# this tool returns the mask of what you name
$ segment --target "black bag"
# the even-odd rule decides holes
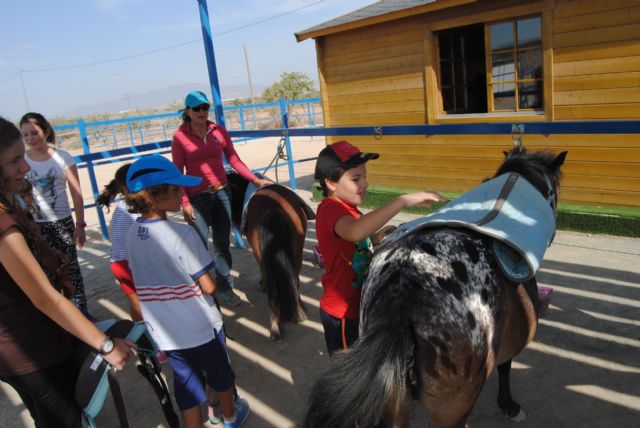
[[[82,409],[85,425],[91,428],[96,427],[94,418],[100,413],[106,399],[107,391],[111,391],[118,414],[121,428],[129,428],[124,404],[114,368],[107,363],[99,352],[85,345],[83,351],[86,355],[81,366],[75,390],[75,397],[77,402]],[[137,366],[138,370],[151,385],[157,395],[170,428],[179,427],[178,417],[173,409],[169,392],[166,384],[161,375],[161,368],[156,356],[158,352],[157,345],[150,335],[144,322],[133,322],[129,320],[117,320],[112,319],[98,322],[96,326],[105,332],[108,336],[126,339],[137,344],[137,351],[139,362]]]

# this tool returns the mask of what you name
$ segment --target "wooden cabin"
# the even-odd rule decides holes
[[[468,124],[493,122],[524,123],[534,121],[640,120],[640,0],[548,0],[534,1],[512,0],[385,0],[297,33],[298,41],[315,38],[325,126],[440,124]],[[378,151],[382,158],[368,164],[369,181],[373,184],[410,189],[432,189],[457,192],[465,191],[493,173],[512,144],[512,135],[466,135],[449,136],[412,136],[348,137],[364,151]],[[528,149],[569,150],[561,195],[561,202],[599,205],[640,207],[640,135],[582,135],[525,135],[523,141]],[[338,141],[340,137],[329,137],[328,142]]]

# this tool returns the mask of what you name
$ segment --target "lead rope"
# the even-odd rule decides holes
[[[288,158],[286,154],[285,145],[285,138],[281,137],[280,141],[278,143],[277,147],[276,154],[264,171],[263,173],[265,176],[267,172],[275,162],[275,171],[276,183],[279,183],[278,172],[278,160],[281,159],[287,162]]]

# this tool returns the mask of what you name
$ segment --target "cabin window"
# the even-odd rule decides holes
[[[540,17],[531,17],[496,23],[481,24],[438,31],[439,77],[444,111],[448,114],[458,114],[539,110],[543,108],[543,84],[542,29]]]
[[[487,113],[487,99],[485,62],[484,27],[480,24],[438,32],[438,39],[440,78],[440,85],[443,103],[443,110],[450,114],[471,113]]]

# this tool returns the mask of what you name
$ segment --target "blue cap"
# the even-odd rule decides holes
[[[187,94],[185,101],[185,108],[192,108],[204,104],[211,104],[207,97],[205,93],[201,91],[192,91]]]
[[[199,185],[202,181],[202,178],[182,174],[172,162],[162,156],[156,155],[151,155],[136,160],[130,167],[126,177],[126,181],[127,187],[130,192],[135,192],[162,184],[172,184],[185,187],[191,187]]]

